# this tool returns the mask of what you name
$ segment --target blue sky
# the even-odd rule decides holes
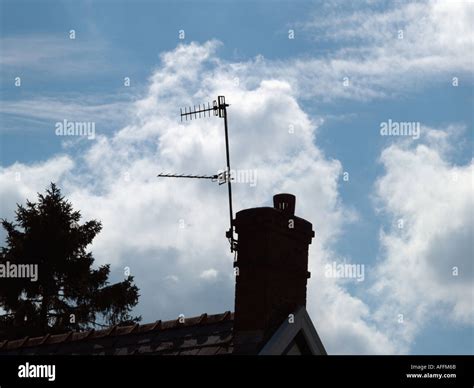
[[[221,236],[226,220],[220,220],[225,203],[222,191],[193,182],[181,185],[157,182],[154,177],[163,168],[205,173],[222,163],[219,122],[211,121],[182,126],[178,116],[180,106],[214,99],[223,92],[230,103],[231,155],[236,168],[257,170],[260,182],[254,188],[238,184],[235,208],[269,205],[272,195],[285,189],[297,193],[297,213],[313,223],[318,241],[313,242],[311,257],[313,277],[308,296],[308,309],[329,353],[374,353],[453,354],[474,352],[473,315],[474,307],[472,233],[473,33],[474,7],[467,2],[367,2],[354,7],[341,2],[277,1],[241,2],[1,1],[1,167],[2,217],[11,218],[15,203],[31,198],[54,179],[86,218],[102,219],[105,228],[92,248],[98,262],[112,263],[113,277],[119,279],[124,266],[130,266],[143,293],[137,311],[147,321],[233,309],[233,285],[231,259]],[[325,264],[344,261],[365,265],[365,281],[324,277]],[[95,122],[96,138],[55,136],[55,123],[63,120]],[[397,122],[415,122],[421,125],[420,138],[380,135],[380,124],[390,119]],[[201,213],[188,202],[194,195],[201,200]],[[252,144],[266,144],[268,149],[258,154]],[[209,238],[200,239],[202,225],[208,226]],[[295,136],[288,137],[288,125],[295,127]],[[460,276],[447,276],[456,265]],[[124,87],[124,77],[130,77],[131,86]],[[15,86],[15,77],[21,77],[21,86]],[[184,219],[184,231],[176,227]],[[404,219],[403,231],[396,227]],[[73,28],[76,38],[68,38]]]

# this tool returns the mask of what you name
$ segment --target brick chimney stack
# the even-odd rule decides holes
[[[238,239],[238,259],[234,264],[236,276],[234,331],[234,353],[257,354],[260,348],[290,314],[295,313],[299,307],[306,305],[306,290],[307,280],[310,276],[308,269],[308,249],[314,234],[311,223],[294,215],[295,209],[295,196],[290,194],[278,194],[273,197],[274,207],[267,207],[247,209],[238,212],[234,221]]]

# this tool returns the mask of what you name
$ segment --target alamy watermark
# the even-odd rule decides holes
[[[18,366],[18,378],[44,378],[50,381],[55,381],[55,365],[41,365],[31,364],[27,361],[26,363]]]
[[[55,123],[55,134],[58,136],[87,136],[88,140],[93,140],[95,137],[95,122],[87,122],[69,121],[65,119],[62,121]]]
[[[385,122],[380,122],[380,136],[411,136],[415,140],[420,139],[420,122],[404,122],[392,121],[392,119],[389,119]]]
[[[325,277],[330,278],[342,278],[355,279],[359,282],[364,281],[365,277],[365,268],[364,264],[359,264],[341,263],[334,262],[325,265]]]
[[[38,279],[38,264],[17,264],[7,261],[4,263],[0,263],[0,278],[29,278],[31,282],[36,282]]]

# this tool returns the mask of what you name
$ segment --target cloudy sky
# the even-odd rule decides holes
[[[224,236],[228,224],[225,187],[205,181],[157,179],[158,172],[213,173],[225,166],[222,120],[214,117],[181,124],[178,108],[206,102],[224,94],[228,102],[232,166],[256,174],[256,182],[235,182],[234,209],[271,205],[272,194],[289,191],[297,196],[296,214],[312,222],[317,235],[310,248],[310,277],[307,308],[329,354],[474,354],[473,167],[474,4],[467,1],[369,2],[354,7],[342,2],[277,1],[243,2],[47,1],[1,1],[0,217],[12,220],[15,204],[34,199],[54,180],[85,219],[100,219],[104,228],[91,247],[97,264],[112,263],[112,280],[120,280],[128,266],[142,294],[135,312],[142,315],[144,322],[232,310],[234,292],[233,259]],[[95,136],[57,136],[56,123],[66,121],[95,123]],[[334,263],[364,265],[364,279],[330,277],[325,269]],[[409,123],[412,133],[382,135],[381,128],[387,123]]]

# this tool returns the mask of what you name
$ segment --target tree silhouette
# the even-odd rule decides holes
[[[102,228],[100,221],[92,220],[79,225],[81,216],[79,211],[74,211],[71,204],[61,196],[60,189],[52,182],[50,188],[46,190],[46,195],[38,194],[38,203],[27,201],[26,206],[17,205],[15,224],[2,219],[1,223],[7,233],[6,246],[1,248],[0,257],[0,264],[4,269],[27,264],[37,266],[37,279],[5,277],[0,278],[0,315],[0,338],[18,338],[26,336],[36,336],[73,330],[86,330],[97,326],[137,322],[142,318],[130,316],[131,309],[138,303],[138,288],[134,285],[132,276],[127,277],[124,281],[111,285],[107,282],[110,270],[110,265],[103,265],[96,269],[91,268],[95,258],[85,250]]]

